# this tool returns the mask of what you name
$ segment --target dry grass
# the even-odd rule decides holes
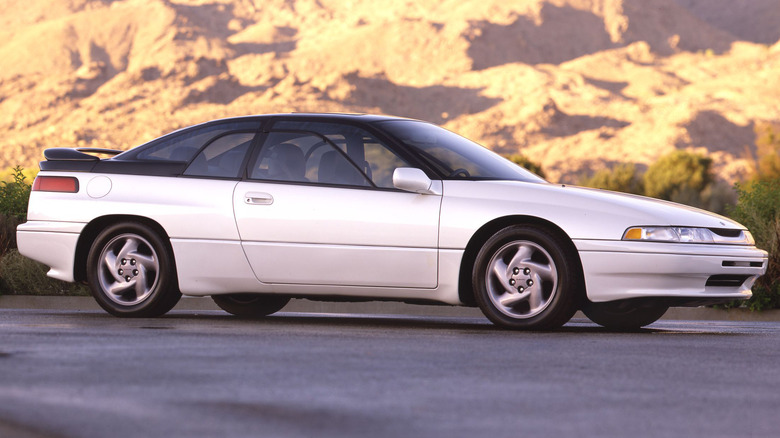
[[[16,250],[10,250],[0,258],[0,293],[11,295],[89,295],[88,289],[83,285],[63,282],[46,276],[47,267],[23,256]]]

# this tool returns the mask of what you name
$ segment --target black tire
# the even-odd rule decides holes
[[[151,228],[141,223],[125,222],[112,225],[104,229],[94,240],[87,258],[87,279],[93,296],[100,306],[110,314],[122,317],[155,317],[165,314],[174,307],[181,297],[178,285],[173,255],[169,243]]]
[[[540,226],[532,225],[516,225],[504,228],[488,239],[477,254],[472,275],[472,285],[477,303],[486,317],[499,326],[512,329],[546,330],[558,328],[570,320],[579,306],[583,295],[581,275],[577,255],[564,238]]]
[[[289,297],[278,295],[252,294],[243,293],[239,294],[216,295],[212,296],[213,301],[222,309],[231,314],[242,317],[251,318],[257,318],[267,316],[279,311],[290,301]]]
[[[628,331],[635,330],[648,325],[660,319],[668,309],[667,305],[652,303],[640,303],[629,301],[615,301],[611,302],[594,303],[590,302],[586,303],[582,310],[585,315],[593,322],[612,330]]]

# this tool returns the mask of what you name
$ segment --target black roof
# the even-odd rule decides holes
[[[258,118],[262,119],[273,118],[304,118],[311,119],[313,118],[329,120],[347,120],[363,122],[372,122],[390,120],[409,120],[408,118],[386,115],[381,115],[357,113],[315,113],[293,112],[291,113],[285,113],[263,114],[240,116],[211,120],[205,123],[215,122],[227,120],[232,120],[253,119]]]
[[[394,120],[412,120],[400,117],[381,115],[346,113],[276,113],[239,116],[211,120],[183,127],[123,152],[117,156],[118,160],[100,160],[96,157],[72,149],[60,148],[47,150],[44,156],[48,159],[39,163],[41,170],[100,171],[108,173],[142,173],[152,175],[179,175],[183,170],[183,163],[174,163],[134,162],[121,160],[125,153],[132,151],[183,131],[229,121],[235,122],[248,121],[260,121],[274,119],[301,119],[340,122],[367,123]]]

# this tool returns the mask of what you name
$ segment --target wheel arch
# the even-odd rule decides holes
[[[579,286],[582,298],[586,296],[585,285],[581,258],[570,236],[562,229],[550,221],[535,216],[513,215],[494,219],[480,227],[473,235],[466,246],[461,262],[458,281],[458,291],[459,299],[464,305],[475,307],[477,306],[474,294],[471,285],[471,277],[477,255],[480,249],[491,236],[505,227],[515,225],[535,225],[546,229],[562,238],[567,245],[566,251],[571,252],[577,263],[578,276],[581,282]]]
[[[77,242],[74,267],[74,279],[78,282],[85,282],[87,279],[87,260],[91,246],[99,233],[107,227],[122,222],[132,222],[141,223],[151,228],[160,236],[167,246],[174,258],[173,268],[175,269],[175,258],[168,234],[162,226],[157,222],[149,218],[143,216],[127,215],[106,215],[94,219],[87,224],[82,231]]]

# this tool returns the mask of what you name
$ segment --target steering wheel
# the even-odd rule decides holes
[[[463,176],[463,177],[467,178],[471,175],[470,174],[465,168],[459,168],[454,170],[447,176],[450,177],[455,177],[459,175]]]

